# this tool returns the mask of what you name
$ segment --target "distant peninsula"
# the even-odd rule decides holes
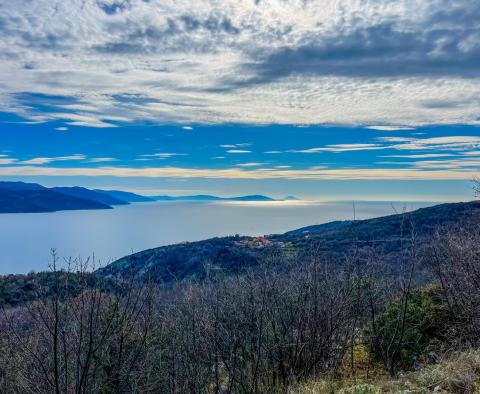
[[[0,213],[34,213],[51,212],[67,210],[112,209],[112,206],[119,205],[126,205],[133,201],[152,201],[150,198],[127,192],[114,191],[102,190],[92,190],[78,186],[72,187],[60,187],[48,188],[36,183],[14,182],[5,181],[0,183]]]
[[[48,188],[36,183],[0,181],[0,213],[31,213],[52,212],[66,210],[111,209],[115,206],[128,205],[132,203],[162,201],[238,201],[247,202],[286,201],[299,200],[291,195],[280,200],[261,195],[250,195],[234,197],[221,197],[210,195],[172,196],[163,195],[157,196],[145,196],[125,191],[115,190],[89,189],[77,186],[67,187],[56,187]]]
[[[252,201],[252,202],[256,201],[260,202],[265,201],[291,201],[297,200],[299,199],[293,196],[289,196],[281,199],[275,199],[267,196],[259,195],[250,195],[234,197],[222,197],[211,195],[199,195],[179,196],[175,196],[161,195],[159,196],[151,196],[152,199],[158,201],[246,201],[244,202]]]

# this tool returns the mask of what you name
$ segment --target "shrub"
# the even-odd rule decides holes
[[[387,355],[394,358],[393,362],[395,366],[405,370],[411,369],[416,365],[425,361],[428,356],[428,352],[434,348],[436,344],[444,341],[443,334],[448,312],[439,295],[439,286],[432,285],[425,288],[412,291],[407,298],[389,304],[383,313],[375,319],[376,334],[367,329],[367,334],[372,339],[371,350],[376,360],[382,360],[386,352],[393,348],[399,350],[393,355]]]

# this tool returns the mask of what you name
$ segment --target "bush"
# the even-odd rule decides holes
[[[382,360],[386,352],[393,348],[399,350],[393,355],[387,355],[394,358],[393,362],[396,368],[408,370],[421,363],[427,361],[428,353],[435,349],[438,343],[444,342],[444,332],[448,319],[448,311],[439,295],[440,291],[439,287],[434,284],[425,288],[412,291],[408,298],[397,301],[388,305],[385,310],[375,321],[376,333],[367,329],[367,335],[372,338],[371,351],[375,359]]]

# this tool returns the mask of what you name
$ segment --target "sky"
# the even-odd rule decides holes
[[[0,0],[0,180],[36,181],[47,186],[66,185],[122,189],[143,193],[177,195],[207,193],[227,196],[257,193],[280,197],[292,194],[304,199],[368,199],[448,201],[472,199],[471,179],[477,175],[480,159],[480,2],[469,0],[291,0],[186,0]]]

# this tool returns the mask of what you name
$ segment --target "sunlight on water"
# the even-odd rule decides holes
[[[335,220],[348,220],[353,218],[354,210],[352,202],[274,201],[239,201],[199,202],[175,201],[138,204],[118,207],[112,210],[68,211],[49,213],[23,214],[0,214],[0,249],[2,253],[0,273],[19,273],[34,270],[46,270],[49,259],[50,248],[56,248],[61,257],[86,257],[94,254],[104,264],[131,253],[163,245],[187,241],[200,240],[213,237],[238,234],[247,235],[260,235],[286,232],[300,227],[328,222]],[[403,209],[403,205],[397,203],[393,206],[388,202],[360,202],[355,204],[355,215],[357,219],[363,219],[392,214]],[[405,207],[409,210],[432,204],[424,203],[410,203]]]

